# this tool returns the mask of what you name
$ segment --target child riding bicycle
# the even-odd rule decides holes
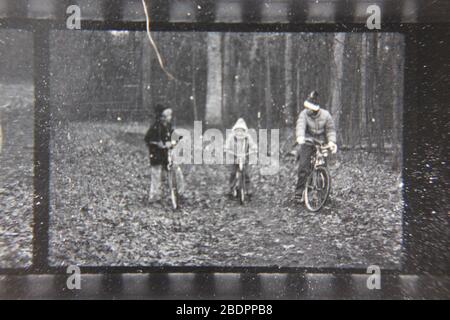
[[[335,125],[331,115],[327,110],[322,109],[319,105],[318,92],[312,91],[304,104],[304,109],[299,116],[296,125],[296,141],[299,146],[297,154],[298,172],[298,176],[296,188],[296,193],[295,197],[302,202],[304,201],[304,191],[306,180],[310,172],[311,157],[315,151],[314,145],[306,142],[314,140],[318,141],[327,142],[328,146],[333,154],[337,152]]]
[[[235,179],[237,171],[239,168],[239,157],[245,157],[247,161],[250,154],[256,154],[257,150],[257,146],[250,134],[246,123],[244,119],[239,118],[231,130],[231,133],[227,135],[227,140],[225,145],[226,151],[229,155],[233,156],[233,163],[229,181],[230,185],[230,195],[233,196],[234,187],[236,183]],[[249,170],[245,170],[245,180],[247,195],[250,196],[252,195],[252,191]]]

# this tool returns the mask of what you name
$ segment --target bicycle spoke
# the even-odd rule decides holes
[[[313,200],[314,202],[314,209],[316,209],[318,205],[317,196],[317,190],[314,194]]]
[[[323,201],[322,192],[320,192],[322,191],[318,192],[318,206],[321,206]]]

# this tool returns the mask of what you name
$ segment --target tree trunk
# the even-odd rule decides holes
[[[401,151],[402,135],[402,125],[403,121],[402,117],[402,113],[403,89],[404,88],[403,81],[403,62],[404,52],[403,41],[399,41],[397,36],[395,36],[391,46],[391,50],[394,50],[394,48],[399,48],[394,57],[393,74],[393,87],[392,85],[393,93],[393,120],[392,127],[393,125],[392,136],[392,142],[394,149],[393,165],[392,166],[393,170],[400,171],[402,159]]]
[[[196,95],[196,74],[197,70],[196,67],[197,65],[196,46],[193,46],[192,51],[192,100],[194,121],[198,121],[198,117],[197,98]]]
[[[249,71],[247,75],[249,83],[248,86],[249,89],[247,101],[248,101],[248,111],[247,113],[249,117],[248,119],[250,124],[253,126],[258,126],[260,119],[258,117],[259,111],[259,104],[262,100],[259,100],[259,93],[257,89],[259,85],[259,77],[258,68],[260,61],[258,53],[260,52],[259,47],[260,42],[258,40],[260,36],[252,33],[251,38],[251,47],[249,53]]]
[[[139,82],[136,87],[136,114],[133,115],[133,120],[138,119],[142,119],[144,116],[145,109],[143,106],[144,88],[143,75],[144,71],[142,67],[139,63],[143,63],[143,51],[144,43],[141,38],[137,32],[133,32],[134,36],[135,48],[135,56],[138,56],[135,61],[134,66],[139,77],[137,77]]]
[[[347,142],[350,148],[354,148],[357,144],[358,130],[358,125],[359,121],[358,116],[359,116],[358,111],[359,110],[358,105],[358,98],[359,90],[351,90],[350,94],[352,98],[348,100],[349,102],[348,110],[349,114],[348,119],[348,133]],[[359,76],[360,76],[359,69],[360,71],[359,61],[355,61],[353,68],[353,78],[351,79],[351,83],[360,83]],[[360,53],[356,50],[357,46],[355,46],[358,40],[353,38],[353,40],[351,44],[353,53],[354,54]]]
[[[333,57],[331,85],[331,112],[334,120],[338,138],[338,142],[342,142],[342,134],[339,130],[340,124],[340,118],[342,111],[342,91],[343,69],[343,62],[345,45],[346,33],[336,33],[334,37],[333,50]]]
[[[366,109],[368,104],[367,89],[367,67],[368,51],[367,44],[368,46],[367,34],[363,32],[361,42],[361,67],[360,71],[361,83],[361,89],[360,102],[361,106],[360,110],[359,137],[359,143],[361,147],[363,145],[364,137],[366,137],[367,131],[367,116],[366,118],[367,113]]]
[[[271,128],[272,124],[272,119],[271,115],[272,111],[272,101],[273,103],[271,88],[271,77],[270,60],[270,56],[268,39],[266,37],[265,42],[265,54],[266,52],[265,59],[266,78],[265,85],[265,102],[266,128]]]
[[[297,84],[296,91],[297,103],[296,105],[294,115],[295,113],[295,118],[294,123],[296,122],[300,112],[300,106],[304,106],[303,105],[302,97],[300,95],[301,81],[300,68],[297,68],[296,76],[297,80],[296,86]],[[294,125],[295,127],[295,124]]]
[[[212,32],[207,35],[207,86],[206,109],[205,120],[208,125],[222,125],[222,68],[221,45],[221,35],[218,33]]]
[[[284,86],[285,84],[285,100],[283,114],[284,125],[291,125],[293,122],[293,92],[292,59],[292,34],[287,34],[286,37],[284,62],[285,66],[284,70],[285,76]]]
[[[258,92],[258,130],[262,128],[263,126],[263,116],[264,112],[263,110],[265,103],[265,76],[264,78],[265,70],[265,65],[262,63],[264,58],[263,56],[261,63],[257,65],[258,77],[258,86],[257,84]]]
[[[3,143],[3,134],[2,123],[2,119],[1,110],[0,112],[0,154],[2,153]]]
[[[239,59],[238,57],[236,65],[235,63],[234,77],[233,75],[234,81],[234,88],[233,86],[234,94],[233,99],[231,103],[233,111],[233,116],[236,117],[240,116],[239,106],[241,105],[241,99],[240,101],[241,95],[240,96],[241,90],[241,75],[242,63],[240,58]]]
[[[382,91],[382,83],[379,79],[382,72],[384,68],[384,58],[382,52],[384,45],[384,37],[380,36],[382,35],[378,33],[374,35],[376,40],[375,55],[375,59],[378,63],[374,66],[374,70],[375,86],[374,84],[375,102],[374,100],[376,114],[375,119],[376,117],[376,131],[375,136],[377,140],[377,152],[380,161],[383,154],[384,157],[384,115],[381,97]]]
[[[234,88],[233,90],[234,80],[233,69],[235,66],[232,60],[233,53],[233,49],[231,41],[231,34],[226,32],[223,36],[223,87],[222,92],[223,94],[222,101],[224,113],[227,116],[224,116],[224,124],[228,127],[232,122],[234,117],[233,110],[233,104]]]
[[[375,65],[375,59],[376,45],[374,39],[374,34],[366,34],[367,40],[367,55],[366,64],[367,68],[366,81],[367,82],[366,101],[367,101],[365,111],[366,109],[366,119],[367,129],[366,133],[367,137],[367,150],[372,153],[373,141],[373,134],[374,120],[375,120],[373,115],[374,111],[374,97],[375,71],[374,73]]]
[[[142,92],[143,92],[142,102],[144,110],[149,110],[152,106],[152,96],[153,82],[151,60],[152,59],[151,54],[151,48],[149,42],[144,38],[140,40],[143,42],[142,49],[143,53],[142,66],[142,84],[143,88]],[[141,36],[146,37],[146,34]],[[147,111],[147,114],[151,113]]]

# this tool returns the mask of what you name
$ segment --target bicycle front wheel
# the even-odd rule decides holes
[[[172,206],[174,210],[178,209],[179,204],[178,201],[179,200],[178,197],[177,180],[176,173],[174,170],[170,170],[169,173],[169,187],[171,202]]]
[[[245,196],[246,191],[245,184],[245,178],[243,174],[241,174],[240,177],[241,181],[240,183],[239,194],[240,204],[243,205],[245,203],[246,199],[246,194]]]
[[[310,211],[315,212],[319,211],[324,205],[328,199],[331,187],[331,180],[329,172],[326,167],[319,167],[314,169],[308,178],[305,187],[305,202],[306,206]]]

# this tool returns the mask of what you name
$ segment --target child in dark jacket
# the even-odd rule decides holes
[[[150,163],[151,167],[151,182],[149,198],[149,203],[161,200],[163,176],[166,174],[167,169],[168,151],[171,145],[171,139],[173,131],[172,122],[172,109],[161,105],[156,105],[156,119],[145,135],[145,142],[149,150]]]

